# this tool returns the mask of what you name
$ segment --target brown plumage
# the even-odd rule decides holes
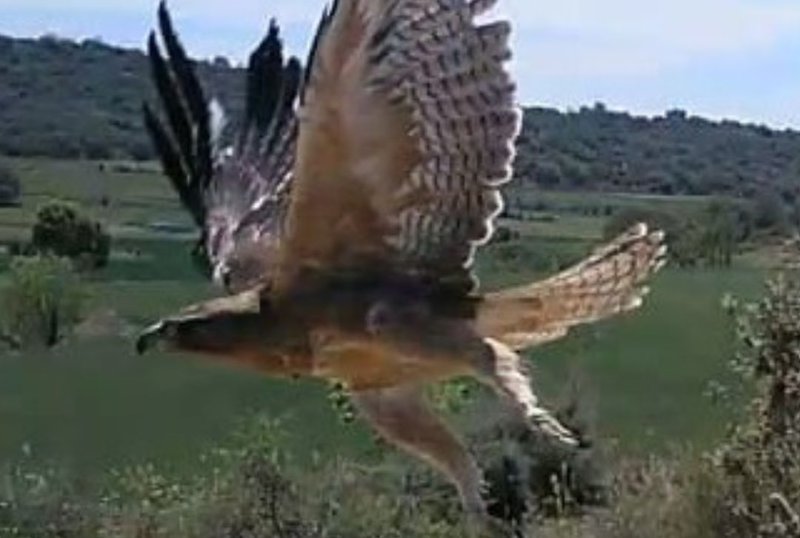
[[[455,483],[467,511],[484,514],[479,468],[460,441],[426,406],[422,388],[427,384],[468,375],[480,379],[511,403],[531,428],[572,446],[574,436],[538,404],[516,351],[564,336],[570,328],[637,308],[645,294],[644,281],[664,263],[663,235],[638,225],[572,269],[542,282],[481,296],[471,269],[475,250],[489,239],[502,203],[499,188],[509,180],[520,116],[514,100],[514,86],[503,64],[510,58],[508,22],[479,24],[474,21],[495,3],[488,0],[340,0],[324,14],[304,72],[295,58],[285,62],[276,24],[250,59],[246,116],[228,149],[214,117],[162,4],[159,27],[167,58],[153,35],[149,51],[166,121],[147,107],[146,121],[173,185],[203,231],[196,253],[232,295],[193,307],[144,331],[137,345],[142,352],[160,341],[175,349],[207,354],[275,376],[333,379],[346,385],[364,418],[385,438],[443,471]]]

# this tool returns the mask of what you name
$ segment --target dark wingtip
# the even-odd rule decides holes
[[[167,35],[173,32],[173,26],[170,13],[167,4],[166,0],[160,0],[157,12],[158,26],[160,31],[162,35]]]
[[[147,43],[147,48],[148,56],[151,62],[159,61],[163,61],[163,58],[158,40],[158,37],[155,31],[151,31],[148,36]]]
[[[167,0],[160,0],[158,8],[158,18],[163,30],[164,26],[171,27],[171,19],[169,11],[167,4]]]

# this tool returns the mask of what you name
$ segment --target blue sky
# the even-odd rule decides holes
[[[522,104],[575,108],[601,100],[611,108],[651,115],[676,107],[707,117],[732,119],[800,128],[800,0],[501,0],[494,17],[509,17],[515,24],[515,59],[512,65],[520,86],[519,99]],[[170,5],[185,43],[193,54],[203,57],[224,55],[241,62],[262,35],[270,16],[278,17],[291,50],[302,55],[325,0],[171,0]],[[0,33],[21,36],[37,36],[48,33],[74,38],[99,37],[110,43],[141,48],[154,21],[156,0],[0,0]]]

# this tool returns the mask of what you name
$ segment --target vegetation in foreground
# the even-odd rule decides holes
[[[800,284],[782,280],[771,283],[766,297],[758,303],[737,309],[740,350],[731,363],[747,384],[755,382],[755,394],[748,412],[732,425],[723,443],[699,456],[686,452],[675,458],[617,461],[609,467],[606,480],[591,479],[600,460],[595,452],[586,454],[593,466],[562,454],[531,453],[531,441],[519,436],[504,436],[489,474],[494,514],[502,515],[519,536],[606,538],[788,538],[800,535],[800,303]],[[450,489],[424,470],[384,458],[382,464],[370,467],[340,461],[297,465],[276,447],[279,431],[272,422],[260,420],[251,425],[229,447],[211,452],[203,461],[213,472],[192,480],[172,480],[151,467],[135,467],[116,474],[115,483],[100,499],[77,496],[50,474],[16,468],[8,468],[0,493],[0,532],[7,536],[46,537],[174,537],[374,538],[379,537],[461,538],[467,533]],[[476,449],[490,451],[486,438],[476,437]]]

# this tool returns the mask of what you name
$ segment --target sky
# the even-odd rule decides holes
[[[601,102],[613,109],[654,116],[674,107],[717,120],[723,118],[800,129],[800,0],[500,0],[490,18],[509,18],[514,25],[514,59],[511,67],[518,82],[520,104],[572,109]],[[206,58],[222,55],[241,63],[264,33],[270,17],[276,17],[281,24],[288,47],[292,52],[303,56],[325,0],[170,0],[169,4],[184,43],[194,56]],[[0,0],[0,34],[29,38],[49,33],[72,38],[99,38],[111,44],[142,48],[155,19],[156,0]]]

